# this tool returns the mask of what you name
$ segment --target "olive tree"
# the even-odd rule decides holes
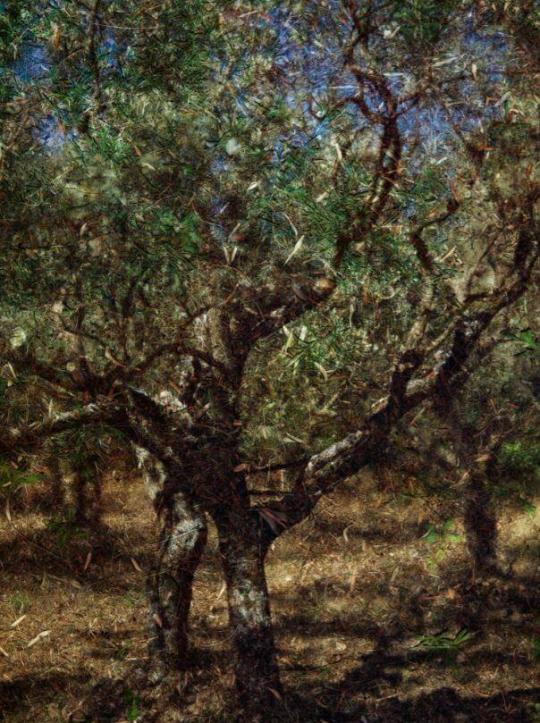
[[[102,424],[118,430],[135,449],[162,525],[158,555],[149,579],[152,637],[149,678],[156,683],[188,665],[188,620],[194,574],[204,549],[209,520],[215,525],[226,586],[239,699],[251,720],[282,696],[264,562],[274,542],[313,513],[320,499],[371,461],[387,443],[397,423],[422,406],[449,407],[456,392],[496,346],[531,285],[538,256],[538,226],[534,212],[540,193],[533,162],[537,134],[523,70],[535,67],[530,41],[535,9],[524,1],[511,16],[504,2],[494,8],[466,1],[246,3],[123,2],[96,0],[88,2],[13,3],[3,20],[5,71],[1,78],[4,99],[1,179],[3,243],[0,348],[4,374],[39,385],[47,411],[31,420],[7,412],[1,455],[13,458],[40,440],[80,426]],[[290,396],[297,388],[330,406],[346,399],[353,408],[344,426],[313,427],[314,407]],[[255,471],[284,469],[284,484],[261,499],[252,485]],[[282,443],[290,409],[306,433],[299,448]],[[38,52],[42,71],[21,74],[20,61]],[[329,368],[337,356],[343,375]],[[2,409],[10,410],[8,387]]]

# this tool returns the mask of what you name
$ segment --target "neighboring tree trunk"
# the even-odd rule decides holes
[[[97,464],[90,460],[88,464],[84,469],[75,470],[72,485],[74,502],[75,506],[75,520],[76,524],[85,526],[88,525],[97,527],[100,523],[101,519],[102,505],[102,481],[101,472]]]
[[[480,573],[494,570],[497,565],[496,545],[497,537],[497,521],[492,506],[491,496],[487,487],[486,475],[481,471],[473,471],[468,478],[465,489],[464,512],[464,525],[466,534],[467,546],[473,562],[475,572]]]
[[[473,574],[481,574],[495,571],[497,567],[497,520],[488,484],[494,473],[497,454],[505,438],[505,429],[509,429],[504,418],[497,418],[485,425],[485,430],[481,431],[462,425],[456,410],[450,404],[442,411],[452,433],[459,467],[464,470],[463,485],[463,518],[468,551],[471,557]]]
[[[258,526],[249,513],[243,521],[217,519],[220,549],[228,596],[229,620],[235,656],[235,680],[245,721],[271,721],[271,712],[283,697],[276,655],[269,600],[264,564],[265,552],[258,539]]]
[[[181,492],[175,492],[165,503],[161,512],[163,523],[160,539],[158,559],[150,572],[148,580],[148,590],[150,602],[152,637],[150,645],[150,659],[149,682],[157,685],[171,673],[183,670],[187,667],[188,633],[188,621],[192,595],[193,579],[207,540],[207,526],[204,513]]]
[[[64,508],[65,500],[65,493],[62,476],[61,468],[59,462],[57,450],[53,448],[48,455],[47,463],[49,482],[50,495],[48,507],[56,513]]]
[[[72,491],[75,508],[75,521],[77,525],[86,525],[88,521],[87,513],[88,509],[87,480],[85,474],[80,470],[75,470],[73,474]]]

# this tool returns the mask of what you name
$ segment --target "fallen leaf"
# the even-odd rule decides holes
[[[298,253],[301,248],[303,244],[304,239],[304,235],[302,235],[297,241],[293,249],[285,261],[285,265],[286,264]]]
[[[51,631],[50,630],[46,630],[41,632],[36,636],[28,643],[26,647],[29,648],[36,644],[38,641],[50,635]]]
[[[137,562],[132,556],[130,559],[132,564],[136,571],[140,572],[142,573],[143,571],[139,564]]]
[[[246,463],[242,463],[238,465],[232,470],[236,473],[237,472],[242,472],[248,469],[249,467]]]

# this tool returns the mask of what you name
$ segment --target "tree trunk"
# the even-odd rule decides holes
[[[492,508],[490,495],[486,485],[485,475],[481,472],[473,473],[469,477],[465,490],[464,511],[464,524],[468,549],[471,555],[476,572],[486,572],[495,568],[497,563],[496,549],[497,529],[496,517]]]
[[[63,484],[62,473],[58,457],[57,450],[53,449],[48,455],[47,464],[50,489],[49,507],[56,515],[63,510],[65,503],[65,492]]]
[[[250,520],[245,524],[226,523],[217,520],[221,556],[228,595],[229,620],[235,656],[235,677],[239,700],[246,721],[270,720],[269,715],[283,697],[277,662],[264,562],[265,552],[257,538],[257,525]]]
[[[102,472],[99,465],[99,460],[91,454],[85,460],[83,465],[79,468],[74,469],[73,474],[73,479],[72,492],[75,509],[75,521],[77,525],[95,527],[99,527],[101,521],[102,507]]]
[[[87,479],[81,470],[75,470],[73,474],[72,495],[73,493],[75,522],[78,525],[86,525],[88,522],[88,507],[89,505],[87,491]]]
[[[162,512],[163,524],[160,538],[158,558],[148,578],[148,590],[150,601],[151,623],[152,636],[150,644],[150,659],[149,682],[155,684],[160,682],[170,674],[183,670],[187,667],[188,633],[188,621],[191,602],[194,575],[201,558],[207,539],[207,526],[204,513],[181,492],[175,492],[168,500]]]

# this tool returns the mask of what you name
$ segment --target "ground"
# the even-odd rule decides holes
[[[540,685],[535,668],[539,653],[539,548],[540,516],[533,505],[506,504],[500,520],[500,554],[507,574],[483,580],[471,579],[459,519],[459,494],[437,501],[413,478],[397,489],[368,473],[323,502],[314,517],[277,542],[269,557],[269,580],[290,721],[445,721],[540,721]],[[125,683],[115,685],[112,681],[129,680],[130,672],[144,660],[147,639],[144,590],[145,572],[155,548],[156,523],[139,481],[112,474],[105,484],[103,529],[88,534],[49,512],[8,509],[0,524],[1,593],[0,598],[0,719],[9,723],[67,721],[108,721],[111,701],[127,721],[137,721],[142,706],[137,693]],[[192,681],[176,720],[193,722],[234,720],[232,675],[227,635],[225,594],[221,579],[214,536],[197,577],[192,628],[194,643]],[[168,714],[158,713],[155,720],[170,720]]]

